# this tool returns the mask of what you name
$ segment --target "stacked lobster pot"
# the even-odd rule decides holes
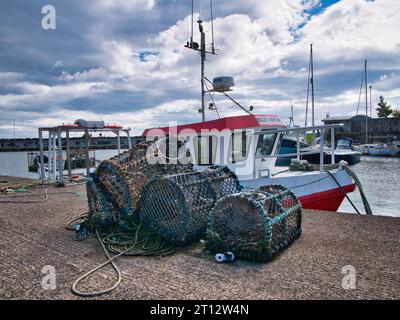
[[[235,174],[225,167],[215,167],[200,171],[183,173],[158,177],[154,178],[146,184],[142,191],[140,198],[139,213],[141,221],[148,227],[175,245],[184,245],[197,240],[204,235],[206,229],[209,212],[215,204],[217,200],[240,191],[241,187]]]
[[[149,141],[144,141],[136,144],[129,150],[108,160],[103,161],[98,167],[95,181],[99,188],[103,189],[106,199],[113,203],[115,209],[123,216],[132,215],[136,210],[141,190],[147,181],[156,176],[161,176],[166,174],[186,172],[194,172],[191,163],[183,164],[178,161],[171,163],[167,161],[161,161],[153,164],[148,162],[149,153],[152,152],[155,157],[162,157],[158,149],[152,150],[155,142]],[[182,143],[178,143],[178,148],[182,147]]]
[[[206,247],[214,252],[233,252],[235,256],[243,259],[260,262],[270,261],[301,235],[301,205],[291,190],[279,185],[271,185],[258,188],[252,192],[244,192],[228,196],[218,201],[211,211],[208,219]]]
[[[113,232],[129,221],[134,221],[135,228],[129,230],[136,230],[143,227],[154,235],[173,245],[185,245],[205,237],[207,248],[218,253],[231,251],[236,257],[257,261],[269,261],[294,241],[301,234],[301,206],[295,195],[287,188],[275,185],[262,187],[250,192],[242,192],[237,176],[226,167],[213,167],[200,171],[193,170],[191,162],[171,161],[163,161],[152,163],[148,161],[149,154],[161,158],[163,154],[153,141],[144,141],[136,144],[129,150],[100,164],[94,179],[87,182],[89,213],[89,219],[95,228],[102,226],[112,226]],[[188,153],[183,143],[179,143],[178,148]]]

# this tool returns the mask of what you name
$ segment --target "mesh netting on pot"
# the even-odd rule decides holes
[[[104,190],[97,184],[92,179],[88,179],[86,182],[88,205],[89,210],[88,212],[88,216],[92,224],[102,227],[111,225],[118,221],[120,217],[120,211],[116,210],[113,204],[106,198]]]
[[[232,251],[237,257],[249,260],[262,262],[269,261],[276,255],[291,244],[301,233],[301,206],[294,193],[282,186],[269,186],[260,188],[252,192],[244,192],[228,196],[218,201],[209,214],[208,224],[206,233],[207,237],[206,245],[208,249],[217,252]]]
[[[140,195],[139,212],[140,219],[145,225],[158,233],[167,240],[178,245],[183,245],[198,240],[205,232],[209,212],[219,198],[230,194],[239,192],[241,188],[236,175],[228,169],[224,167],[214,167],[203,171],[189,172],[159,177],[153,179],[144,186]]]

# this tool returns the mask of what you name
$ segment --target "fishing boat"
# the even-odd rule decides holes
[[[169,127],[146,129],[142,135],[147,138],[160,135],[160,131],[170,135],[176,134],[178,138],[184,138],[187,146],[193,157],[194,168],[200,170],[216,165],[226,166],[237,175],[241,184],[247,189],[253,189],[263,185],[280,184],[293,190],[304,208],[331,211],[336,211],[339,207],[344,198],[346,193],[354,191],[355,183],[346,171],[340,166],[336,169],[330,169],[329,173],[324,169],[323,162],[319,170],[307,171],[292,170],[288,167],[276,166],[275,163],[278,156],[283,136],[289,130],[299,131],[313,129],[325,130],[326,126],[311,128],[302,128],[288,129],[285,124],[281,122],[278,116],[269,114],[257,115],[253,114],[221,118],[213,120]]]
[[[331,135],[339,125],[327,125],[289,128],[281,120],[278,115],[268,114],[255,114],[252,107],[247,108],[243,106],[229,94],[235,84],[232,77],[215,77],[211,82],[205,75],[205,63],[207,54],[215,54],[214,43],[214,31],[211,17],[211,32],[212,38],[211,51],[206,50],[205,32],[200,18],[197,22],[200,34],[200,44],[193,41],[193,21],[192,25],[192,33],[185,46],[189,49],[193,50],[200,54],[201,62],[201,107],[202,121],[188,124],[146,129],[141,135],[147,139],[156,137],[159,142],[161,136],[175,137],[186,141],[185,146],[190,152],[193,165],[195,169],[202,170],[212,166],[226,166],[236,174],[242,186],[246,189],[253,189],[264,185],[279,184],[291,189],[301,202],[303,208],[330,211],[336,211],[347,193],[354,191],[356,185],[352,178],[342,165],[328,169],[324,165],[324,142],[322,138],[319,150],[313,150],[307,153],[318,153],[321,160],[318,170],[313,170],[300,160],[300,144],[299,137],[306,132],[320,132],[323,137],[326,130],[331,130]],[[220,95],[229,99],[246,114],[236,116],[222,117],[215,102],[214,95]],[[291,135],[296,137],[296,153],[279,154],[284,135]],[[218,118],[210,120],[205,120],[206,104],[206,95],[210,96],[209,110],[215,110]],[[297,157],[291,161],[297,164],[284,167],[275,165],[278,157]],[[177,158],[179,154],[186,154],[181,152],[174,153],[173,148],[167,148],[165,158]],[[192,5],[192,22],[193,20],[193,3]]]

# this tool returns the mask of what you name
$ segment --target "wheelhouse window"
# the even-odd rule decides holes
[[[276,138],[277,133],[264,133],[259,135],[256,152],[256,155],[261,156],[266,156],[271,155],[274,145]]]
[[[215,164],[215,162],[217,146],[218,141],[216,136],[196,136],[198,137],[194,137],[194,146],[196,159],[196,163],[199,165],[211,165]]]
[[[251,133],[247,131],[244,130],[240,132],[236,132],[232,133],[230,140],[228,157],[228,161],[231,163],[235,163],[240,162],[246,160],[248,156],[251,139]]]

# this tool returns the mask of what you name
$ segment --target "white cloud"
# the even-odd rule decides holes
[[[278,113],[285,119],[289,115],[291,98],[295,104],[296,118],[303,122],[309,44],[314,42],[316,73],[324,82],[324,93],[319,93],[317,117],[322,118],[328,110],[331,115],[353,113],[356,109],[362,64],[365,58],[369,59],[370,77],[374,87],[374,95],[382,94],[390,101],[399,96],[400,52],[400,20],[396,16],[400,9],[400,1],[390,0],[343,0],[329,7],[319,14],[309,17],[306,10],[318,4],[318,0],[275,0],[263,1],[255,0],[243,1],[216,1],[215,37],[218,56],[207,56],[206,73],[209,78],[221,75],[234,75],[237,85],[232,93],[244,106],[255,105],[257,112]],[[139,28],[136,35],[127,35],[119,23],[119,17],[135,16],[152,17],[160,4],[152,0],[115,1],[107,0],[90,4],[90,15],[99,21],[90,30],[87,38],[97,50],[91,66],[81,70],[69,71],[65,58],[56,60],[53,65],[53,72],[58,74],[54,84],[42,84],[15,72],[0,72],[0,84],[9,89],[9,93],[0,95],[0,109],[14,111],[16,115],[33,120],[27,122],[26,131],[31,126],[60,123],[81,118],[96,119],[100,117],[106,121],[123,123],[141,130],[150,126],[166,124],[167,119],[177,119],[184,122],[198,120],[199,94],[199,54],[182,47],[186,42],[190,16],[176,18],[177,22],[141,40]],[[129,100],[126,104],[139,105],[140,111],[107,113],[104,105],[96,112],[90,111],[88,103],[100,93],[111,96],[116,93],[134,95],[138,100]],[[52,107],[43,119],[21,112],[31,105]],[[230,103],[218,102],[227,116],[239,109],[230,108]],[[73,99],[86,98],[86,102],[70,111]],[[211,38],[210,21],[204,21],[208,45]],[[156,104],[145,101],[159,96],[160,103]],[[141,53],[154,52],[141,62]],[[203,19],[208,19],[203,7]],[[103,34],[106,25],[107,33]]]

